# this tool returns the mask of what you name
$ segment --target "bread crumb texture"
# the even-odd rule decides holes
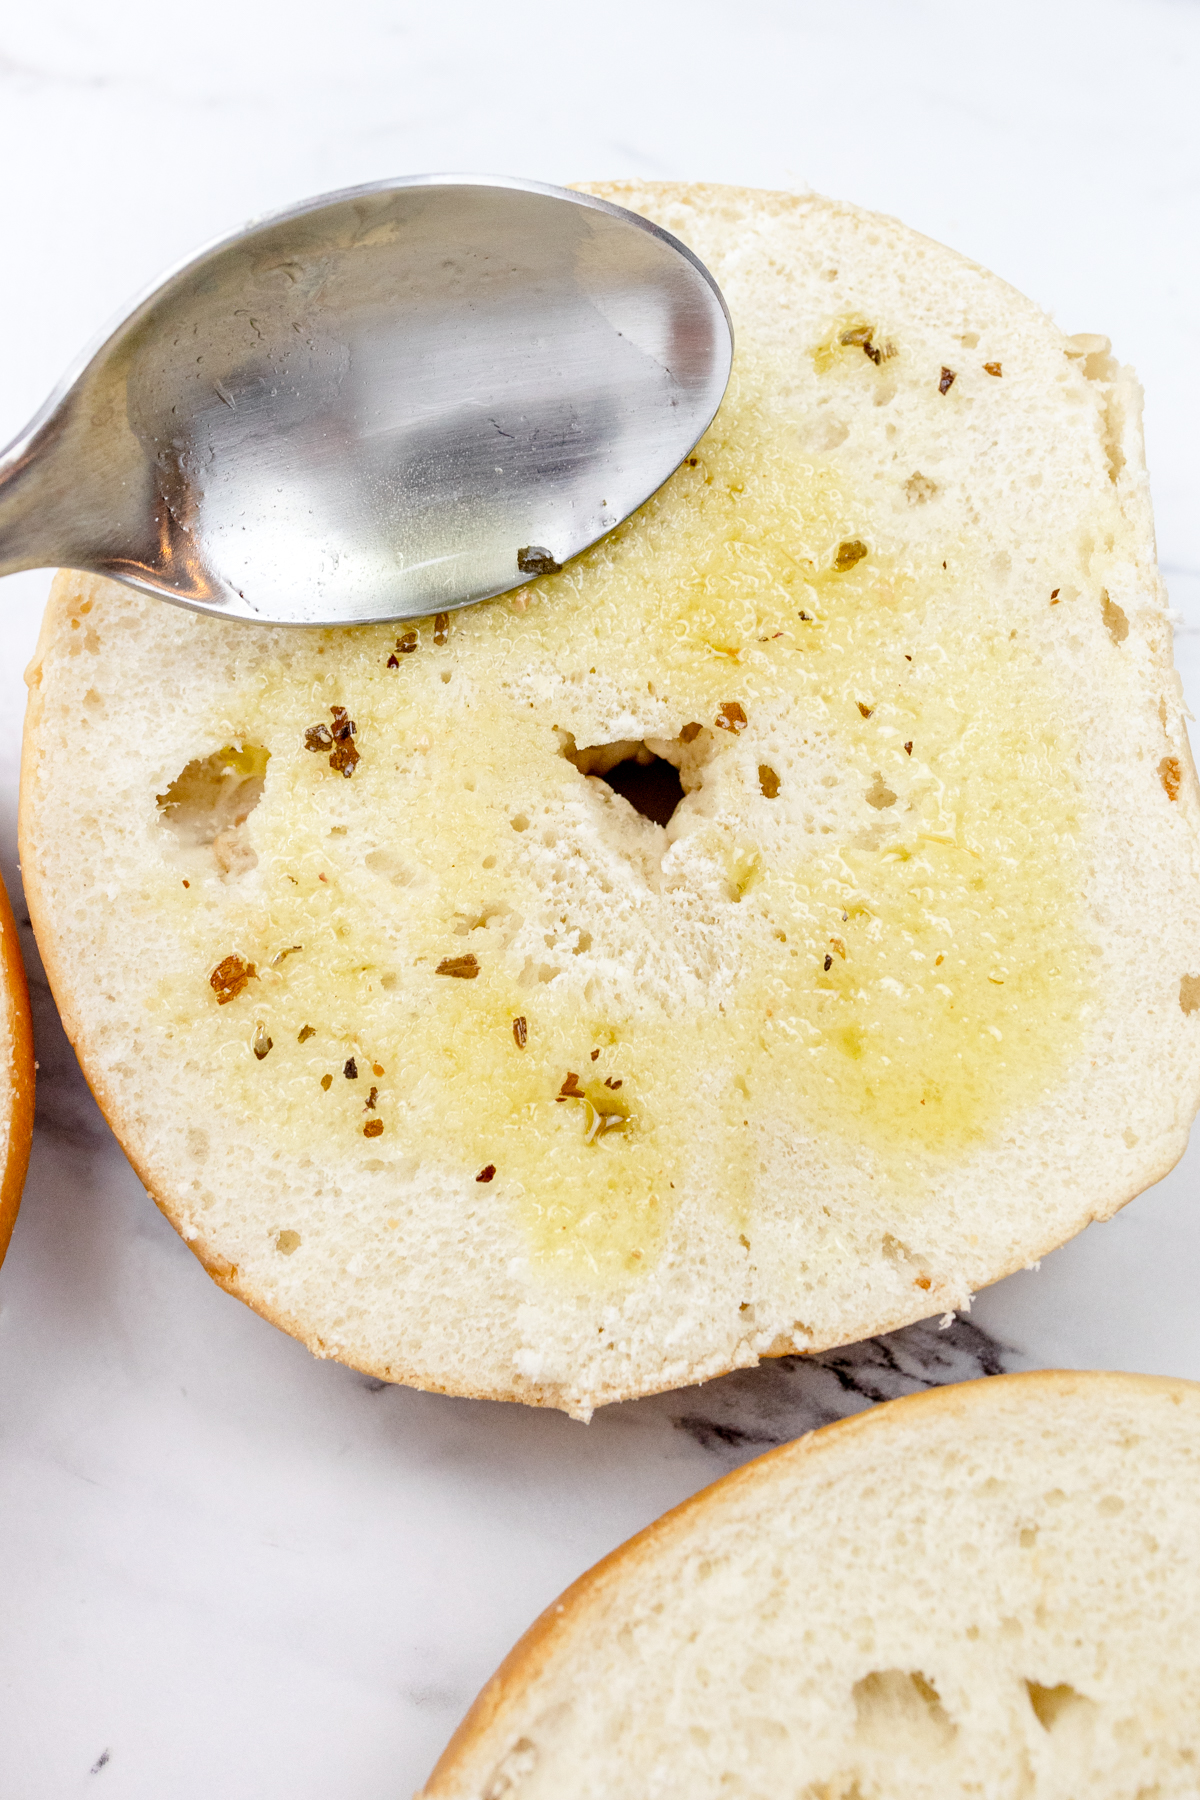
[[[821,200],[719,189],[603,188],[692,243],[723,285],[739,343],[727,401],[693,455],[633,519],[571,565],[495,602],[401,627],[279,632],[190,615],[86,575],[60,576],[33,676],[22,829],[39,939],[87,1074],[148,1185],[218,1278],[322,1353],[419,1385],[589,1410],[599,1402],[699,1379],[772,1353],[846,1341],[963,1303],[972,1288],[1031,1260],[1165,1171],[1185,1143],[1199,1072],[1196,792],[1154,559],[1134,385],[1096,338],[1071,340],[997,279],[892,222]]]
[[[1200,1783],[1200,1388],[1136,1376],[1042,1375],[996,1378],[888,1404],[762,1458],[698,1496],[593,1570],[543,1616],[478,1700],[432,1776],[424,1800],[603,1800],[649,1795],[675,1800],[737,1795],[753,1800],[932,1800],[985,1795],[991,1800],[1124,1800],[1194,1796]]]

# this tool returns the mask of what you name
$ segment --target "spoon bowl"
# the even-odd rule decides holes
[[[0,458],[0,573],[57,564],[95,572],[197,610],[273,624],[335,625],[423,616],[496,595],[557,568],[613,529],[668,478],[710,423],[727,385],[733,349],[728,313],[713,277],[679,240],[637,215],[586,195],[517,179],[423,175],[322,196],[256,223],[188,260],[131,310]]]

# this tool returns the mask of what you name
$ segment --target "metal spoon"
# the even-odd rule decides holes
[[[601,200],[533,182],[491,177],[423,176],[359,187],[305,202],[220,241],[172,272],[82,361],[0,459],[0,574],[55,564],[96,572],[197,610],[262,622],[317,625],[424,616],[504,592],[578,554],[636,509],[676,468],[711,421],[727,385],[733,346],[728,313],[714,279],[685,245],[641,217]]]

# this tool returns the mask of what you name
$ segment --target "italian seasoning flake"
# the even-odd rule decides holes
[[[214,991],[219,1005],[227,1004],[239,997],[249,980],[256,977],[256,965],[245,961],[234,953],[221,960],[209,977],[210,984]]]
[[[523,1050],[526,1046],[528,1037],[527,1021],[525,1016],[518,1016],[512,1019],[512,1030],[515,1043],[518,1048]]]
[[[320,1084],[323,1091],[328,1092],[332,1084],[333,1076],[329,1073],[325,1073],[321,1078]]]
[[[747,716],[740,702],[733,701],[721,704],[715,723],[716,727],[738,734],[747,727]]]
[[[479,972],[479,963],[473,952],[462,956],[445,958],[437,966],[435,973],[460,979],[475,979]]]
[[[346,1079],[358,1079],[358,1070],[356,1061],[354,1057],[351,1057],[346,1060],[343,1070],[343,1074]]]
[[[680,733],[680,740],[684,745],[693,742],[703,729],[702,725],[697,722],[691,722],[684,725]]]
[[[265,1023],[259,1020],[256,1024],[252,1045],[255,1058],[261,1061],[267,1056],[273,1045],[273,1039],[268,1035]]]
[[[1002,377],[1002,365],[998,362],[988,362],[983,365],[985,372],[994,377]]]
[[[304,741],[306,749],[315,753],[329,751],[329,766],[348,779],[361,758],[353,740],[356,730],[355,720],[349,718],[346,708],[334,705],[331,709],[332,727],[322,723],[306,728]]]
[[[582,1099],[587,1098],[579,1085],[578,1073],[569,1071],[556,1098],[560,1102],[571,1099]]]
[[[353,741],[356,730],[355,721],[349,718],[345,708],[334,705],[331,709],[333,721],[332,734],[336,744],[329,758],[330,767],[348,779],[352,777],[355,768],[360,760],[360,755]]]
[[[450,622],[448,613],[442,612],[435,615],[434,628],[434,643],[439,646],[446,644],[449,634]]]
[[[305,1025],[298,1034],[297,1042],[303,1043],[316,1034],[316,1029],[310,1025]]]
[[[396,650],[400,655],[411,654],[419,648],[419,634],[414,630],[409,630],[396,639]]]
[[[365,1110],[375,1110],[379,1090],[376,1086],[372,1086],[365,1104]]]
[[[874,712],[875,708],[860,701],[856,703],[861,716],[865,719],[870,718]]]
[[[953,384],[956,378],[956,372],[943,365],[938,385],[940,394],[945,395]]]
[[[855,538],[844,540],[839,543],[834,558],[834,569],[839,572],[847,571],[868,556],[869,548],[863,540]]]

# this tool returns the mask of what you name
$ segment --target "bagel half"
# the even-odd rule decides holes
[[[536,1622],[477,1700],[434,1771],[422,1800],[725,1800],[949,1800],[956,1795],[1001,1800],[1126,1800],[1194,1796],[1200,1764],[1200,1386],[1140,1376],[1041,1373],[988,1379],[887,1403],[761,1457],[694,1497],[597,1565]]]
[[[0,882],[0,1263],[5,1257],[18,1210],[29,1161],[33,1125],[35,1076],[31,1022],[27,984],[14,918],[5,888]]]
[[[1034,1260],[1165,1173],[1183,1150],[1200,1083],[1199,813],[1155,551],[1134,381],[1097,337],[1070,338],[998,278],[890,220],[815,197],[699,187],[606,186],[593,190],[654,217],[694,247],[723,285],[738,338],[729,396],[698,449],[638,515],[577,561],[506,598],[407,627],[288,632],[195,616],[90,576],[59,575],[31,676],[21,811],[26,888],[51,983],[90,1084],[148,1188],[218,1282],[324,1354],[397,1382],[571,1410],[703,1379],[764,1356],[849,1342],[965,1303],[972,1290]]]

